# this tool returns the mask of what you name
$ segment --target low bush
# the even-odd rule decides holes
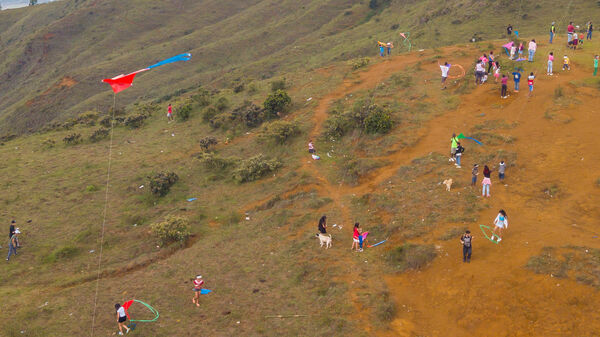
[[[93,185],[90,185],[86,186],[86,192],[94,192],[99,190],[99,188],[95,185],[91,184]]]
[[[224,97],[220,97],[214,105],[214,106],[217,110],[222,112],[222,111],[226,110],[229,106],[229,101]]]
[[[413,79],[410,75],[403,73],[396,73],[391,76],[392,83],[397,86],[401,88],[408,88],[412,86],[413,84]]]
[[[163,246],[173,243],[179,243],[180,245],[184,245],[191,235],[189,223],[188,219],[185,217],[171,215],[166,217],[165,221],[152,224],[150,226],[152,232],[157,239],[159,244]]]
[[[437,254],[433,245],[426,245],[410,244],[408,243],[390,250],[387,254],[386,258],[389,264],[395,269],[400,272],[408,270],[420,269],[424,267],[435,258]]]
[[[139,128],[143,125],[145,120],[148,116],[144,114],[137,114],[135,115],[129,116],[125,119],[124,124],[126,126],[133,129]]]
[[[364,126],[365,132],[373,134],[374,133],[378,133],[382,134],[390,131],[393,125],[391,116],[389,112],[377,106],[373,105],[370,109],[369,115],[365,118],[364,122]]]
[[[270,173],[281,167],[282,163],[275,159],[267,159],[261,154],[242,161],[238,167],[234,172],[234,178],[237,182],[241,183],[254,181],[259,179],[265,175]]]
[[[42,147],[47,148],[51,148],[55,146],[56,142],[52,139],[48,138],[49,139],[45,139],[42,143]]]
[[[191,96],[191,99],[195,101],[200,107],[204,107],[210,105],[212,99],[211,95],[209,91],[203,88],[198,89],[198,93]]]
[[[77,133],[72,133],[74,134],[70,134],[63,138],[63,142],[68,145],[73,145],[77,144],[81,142],[81,134]]]
[[[274,122],[267,124],[259,134],[259,140],[273,143],[278,144],[283,144],[289,139],[293,137],[299,133],[299,128],[297,124],[293,122],[283,121],[274,121]]]
[[[236,81],[232,83],[232,89],[234,93],[238,93],[242,92],[245,88],[245,85],[243,81]]]
[[[204,166],[208,169],[218,169],[220,170],[236,166],[240,159],[231,157],[229,158],[221,157],[217,155],[212,153],[205,152],[198,155],[197,158],[201,163]]]
[[[90,139],[91,142],[97,142],[108,137],[110,133],[110,130],[106,128],[102,127],[93,132],[89,139]]]
[[[232,111],[229,117],[230,121],[234,123],[239,123],[243,124],[248,127],[255,127],[260,125],[266,120],[268,120],[270,116],[266,114],[264,109],[252,103],[246,102],[246,103]]]
[[[80,124],[91,126],[94,126],[99,117],[99,113],[96,111],[87,111],[77,116],[76,121],[79,125]]]
[[[285,90],[278,89],[268,95],[263,104],[266,112],[273,115],[277,115],[278,113],[285,112],[285,110],[291,103],[291,99]]]
[[[172,186],[178,181],[179,177],[173,172],[160,172],[148,177],[149,181],[150,190],[152,194],[161,197],[166,195],[169,191]]]
[[[202,138],[199,142],[200,147],[205,151],[208,151],[209,148],[214,146],[218,143],[216,138],[211,136],[207,136],[207,137]]]
[[[193,104],[191,101],[187,101],[176,109],[176,113],[175,115],[178,120],[182,122],[186,121],[189,119],[193,109]]]
[[[208,107],[207,107],[203,110],[201,115],[202,119],[204,122],[208,122],[218,114],[219,112],[217,109],[211,106],[210,106]]]
[[[274,92],[278,91],[279,90],[285,90],[287,86],[286,82],[286,78],[284,76],[284,78],[277,80],[272,81],[271,84],[271,91]]]
[[[110,128],[111,126],[111,122],[112,118],[110,116],[106,116],[101,119],[100,118],[99,124],[104,127],[106,128]]]
[[[362,58],[358,58],[351,61],[350,60],[350,64],[353,70],[356,70],[366,66],[370,63],[370,59],[368,57],[364,57]]]
[[[43,257],[43,262],[48,263],[54,263],[58,261],[63,260],[69,259],[74,257],[80,253],[80,249],[74,246],[67,245],[54,250],[48,255]]]

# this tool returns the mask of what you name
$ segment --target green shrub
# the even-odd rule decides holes
[[[51,148],[55,146],[56,142],[52,139],[48,138],[49,139],[45,139],[42,143],[42,147],[47,148]]]
[[[64,260],[69,259],[74,257],[80,253],[80,249],[74,246],[64,246],[54,250],[48,255],[43,257],[43,262],[48,263],[54,263],[60,260]]]
[[[390,113],[378,107],[374,107],[376,108],[371,109],[370,113],[364,121],[364,128],[367,133],[386,133],[390,131],[393,125]]]
[[[198,89],[198,93],[191,96],[191,99],[195,101],[200,107],[204,107],[210,105],[211,101],[211,95],[209,91],[203,88]]]
[[[166,217],[165,221],[156,223],[150,225],[151,230],[161,246],[167,245],[171,243],[178,243],[182,246],[188,240],[191,235],[190,231],[189,220],[185,217],[171,215]]]
[[[226,110],[229,106],[229,101],[224,97],[220,97],[214,105],[214,106],[217,110],[222,112],[222,111]]]
[[[77,144],[81,142],[81,134],[77,133],[73,133],[75,134],[70,134],[63,138],[63,142],[68,145],[72,145]]]
[[[172,186],[179,180],[178,176],[173,172],[160,172],[148,177],[149,181],[150,190],[153,195],[161,197],[167,194]]]
[[[286,78],[284,77],[281,79],[272,81],[271,84],[271,91],[274,92],[278,91],[279,90],[285,90],[287,86],[286,83]]]
[[[77,123],[86,125],[90,126],[94,126],[99,117],[99,113],[96,111],[87,111],[77,116],[76,121]]]
[[[217,109],[211,106],[209,106],[204,109],[201,116],[203,121],[206,122],[208,122],[218,114],[219,112]]]
[[[366,66],[370,63],[370,59],[368,57],[364,57],[362,58],[358,58],[351,61],[350,60],[350,64],[353,70],[356,70]]]
[[[85,190],[87,191],[85,192],[94,192],[99,190],[99,188],[95,185],[91,184],[93,185],[88,185]]]
[[[199,159],[202,165],[209,169],[217,169],[221,170],[235,166],[240,160],[237,158],[227,158],[221,157],[212,153],[205,152],[200,154],[195,158]]]
[[[281,167],[281,162],[275,159],[270,160],[266,158],[261,154],[245,160],[241,161],[240,165],[234,172],[234,179],[239,183],[255,181],[255,180],[259,179],[265,175],[270,173]]]
[[[144,123],[145,120],[148,116],[144,114],[137,114],[135,115],[129,116],[125,119],[124,124],[130,128],[134,129],[137,128],[141,127]]]
[[[99,122],[100,125],[106,128],[110,128],[111,126],[111,122],[112,118],[109,116],[104,116]]]
[[[274,121],[274,122],[267,124],[259,134],[259,140],[270,142],[278,144],[283,144],[290,138],[291,138],[299,133],[299,128],[296,123],[292,122],[284,121]]]
[[[291,104],[291,99],[288,94],[283,90],[279,89],[274,92],[268,95],[264,102],[264,107],[267,113],[272,115],[276,115],[281,112],[284,112],[287,107]]]
[[[341,137],[348,133],[348,132],[354,128],[354,126],[347,114],[337,114],[328,118],[325,123],[325,129],[324,134],[329,138],[334,138],[336,139]]]
[[[243,124],[248,127],[254,127],[258,126],[271,117],[273,117],[265,113],[265,109],[262,108],[252,103],[247,102],[238,108],[234,109],[229,117],[230,121]]]
[[[188,120],[191,114],[193,107],[193,103],[188,101],[182,105],[177,108],[176,113],[175,115],[178,120],[183,122]]]
[[[207,136],[207,137],[202,138],[199,142],[200,147],[205,151],[207,151],[210,147],[214,146],[218,143],[216,138],[211,136]]]
[[[232,85],[232,89],[234,93],[238,93],[242,92],[245,88],[245,86],[244,82],[240,81],[234,81]]]
[[[93,132],[89,139],[93,142],[97,142],[109,136],[110,132],[110,130],[106,128],[102,127]]]
[[[421,269],[436,257],[436,252],[433,245],[425,245],[411,244],[407,243],[389,251],[386,256],[387,260],[393,267],[399,271],[403,271],[413,269]]]
[[[63,129],[69,130],[78,123],[77,122],[77,121],[73,119],[70,119],[66,121],[62,124]]]

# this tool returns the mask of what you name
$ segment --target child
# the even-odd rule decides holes
[[[441,80],[442,90],[447,88],[445,83],[447,79],[449,70],[451,66],[451,65],[446,62],[442,65],[438,62],[439,67],[440,65],[441,72],[441,76],[442,76]]]
[[[194,288],[193,289],[194,293],[193,302],[197,307],[200,307],[199,302],[199,296],[201,292],[204,282],[201,275],[197,275],[195,279],[193,281]]]
[[[168,105],[167,114],[167,118],[169,122],[173,121],[172,110],[172,105],[170,104]]]
[[[383,57],[385,56],[385,46],[382,44],[379,45],[380,52],[380,56]]]
[[[518,58],[521,59],[522,59],[523,52],[524,50],[524,46],[522,42],[521,42],[518,49]]]
[[[510,50],[510,59],[513,60],[515,59],[516,52],[517,48],[515,44],[513,43]]]
[[[464,152],[464,148],[460,145],[460,142],[457,142],[457,147],[455,155],[456,161],[455,166],[456,164],[456,168],[461,168],[460,162],[461,162],[462,153]]]
[[[123,331],[122,330],[124,326],[126,330],[126,333],[129,333],[130,329],[126,324],[125,326],[125,322],[127,319],[127,317],[124,306],[123,308],[118,302],[115,306],[116,311],[117,315],[117,319],[119,330],[119,335],[123,335]]]
[[[312,154],[316,152],[314,148],[314,144],[313,144],[312,140],[309,140],[308,147],[308,152]]]
[[[563,62],[563,70],[570,70],[570,61],[567,55],[564,55]]]
[[[499,175],[499,179],[501,182],[503,181],[505,176],[505,172],[506,166],[504,160],[502,160],[499,165],[498,173]]]
[[[521,75],[519,70],[517,70],[512,73],[514,82],[514,92],[519,92],[519,87]]]
[[[387,55],[390,56],[391,54],[391,48],[393,47],[391,43],[392,42],[388,42],[386,46],[387,48]]]
[[[599,55],[595,55],[594,58],[594,71],[593,76],[596,76],[598,68],[598,65]]]
[[[458,145],[458,139],[455,133],[454,132],[451,138],[451,159],[450,157],[449,161],[455,161],[456,154]]]
[[[576,32],[574,35],[573,33],[573,38],[572,43],[573,49],[576,50],[577,48],[578,42],[578,38]]]
[[[358,222],[356,223],[355,223],[353,231],[353,241],[351,249],[352,250],[356,249],[357,252],[361,252],[363,250],[359,246],[361,239],[362,235],[361,234],[362,231]]]
[[[495,225],[493,232],[490,239],[493,241],[495,235],[498,239],[497,242],[499,243],[502,239],[502,233],[504,229],[508,227],[508,223],[507,216],[506,212],[504,210],[500,210],[499,213],[494,221],[494,225]],[[499,229],[499,235],[495,232]]]
[[[553,74],[553,65],[554,57],[553,52],[550,52],[548,58],[547,75],[552,76]]]
[[[497,83],[500,76],[500,66],[498,61],[496,61],[495,64],[494,76],[495,78],[495,83]]]
[[[493,51],[490,51],[488,59],[488,66],[487,73],[491,74],[491,71],[493,67],[494,62],[494,58]]]
[[[478,172],[478,164],[474,164],[472,171],[472,179],[471,186],[475,186],[476,184]]]
[[[535,77],[533,72],[532,71],[528,77],[529,95],[527,96],[531,96],[533,91],[534,85],[534,81]]]
[[[472,254],[472,240],[473,238],[469,230],[465,230],[467,231],[461,236],[460,241],[463,247],[463,262],[465,262],[470,263],[470,259]]]
[[[506,99],[507,97],[507,84],[508,78],[507,76],[503,74],[502,76],[501,83],[502,87],[501,88],[501,98]]]

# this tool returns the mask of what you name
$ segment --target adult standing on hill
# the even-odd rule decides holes
[[[446,62],[442,66],[438,61],[438,64],[441,70],[441,80],[442,90],[447,88],[445,82],[446,82],[451,65]]]
[[[537,48],[537,45],[534,38],[529,43],[528,47],[529,57],[528,61],[533,63],[533,59]]]
[[[592,40],[592,36],[593,26],[591,20],[587,25],[587,32],[586,39],[591,41]]]
[[[173,121],[172,110],[172,106],[173,105],[169,104],[167,110],[167,118],[169,122],[172,121]]]
[[[509,38],[510,38],[512,34],[513,28],[511,24],[510,23],[507,27],[507,34]]]
[[[490,74],[491,74],[492,68],[494,64],[494,56],[493,51],[490,51],[488,58],[488,66],[487,73]]]
[[[575,29],[574,25],[573,27],[573,22],[570,22],[567,28],[567,42],[570,47],[571,41],[572,43],[573,36]]]
[[[552,44],[554,36],[555,36],[556,30],[555,26],[555,22],[552,22],[550,29],[550,36],[549,43]]]
[[[326,229],[327,228],[326,221],[326,215],[323,215],[319,220],[318,225],[318,229],[320,234],[327,234]]]
[[[519,86],[520,82],[521,74],[519,70],[515,70],[512,74],[513,75],[514,87],[514,92],[519,92]]]

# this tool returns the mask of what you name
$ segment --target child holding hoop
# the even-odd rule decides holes
[[[498,214],[494,221],[495,228],[494,226],[494,228],[490,239],[493,241],[495,236],[498,238],[497,242],[499,243],[502,239],[503,230],[508,227],[508,224],[507,215],[505,211],[501,209]],[[497,231],[499,231],[499,234],[497,234]]]

